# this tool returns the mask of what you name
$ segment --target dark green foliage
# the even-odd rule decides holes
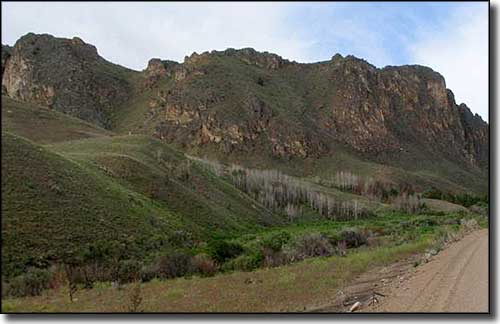
[[[140,280],[143,282],[148,282],[156,278],[160,278],[160,272],[159,274],[158,266],[155,264],[149,264],[151,265],[146,265],[141,268],[140,273]]]
[[[284,245],[290,241],[291,237],[291,236],[288,232],[284,231],[277,233],[270,236],[264,239],[262,243],[262,247],[269,248],[275,251],[280,251]]]
[[[180,251],[176,251],[160,257],[159,257],[157,261],[157,266],[159,274],[163,278],[173,278],[183,276],[194,272],[194,267],[192,261],[192,256]]]
[[[423,197],[428,198],[434,199],[445,200],[457,204],[461,205],[468,208],[476,204],[483,204],[488,205],[489,201],[488,195],[478,195],[467,193],[458,194],[446,193],[434,187],[429,190],[423,193]]]
[[[260,251],[255,251],[246,255],[242,255],[224,264],[222,270],[226,270],[252,271],[262,266],[264,259],[264,254]]]
[[[243,247],[237,243],[230,242],[222,240],[214,240],[209,243],[207,249],[210,256],[217,262],[221,264],[240,255],[243,251]]]
[[[5,284],[7,286],[2,288],[2,294],[5,294],[6,296],[15,297],[36,296],[40,294],[43,290],[48,288],[52,277],[52,273],[48,269],[29,268],[25,274],[17,276],[13,278]]]
[[[118,266],[117,273],[117,281],[121,284],[128,283],[136,281],[140,279],[141,275],[142,264],[140,262],[133,260],[126,260],[120,262]]]
[[[182,248],[192,248],[194,245],[192,233],[189,232],[184,230],[178,230],[173,232],[171,236],[169,238],[169,242],[174,246]]]

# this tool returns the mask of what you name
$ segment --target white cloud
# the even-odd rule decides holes
[[[136,69],[143,69],[150,58],[157,57],[182,61],[185,55],[190,55],[193,51],[202,52],[208,50],[229,48],[252,47],[258,50],[276,52],[287,58],[302,61],[307,57],[308,42],[304,42],[286,28],[287,8],[289,4],[279,3],[137,3],[15,3],[2,2],[2,40],[11,44],[26,32],[48,33],[61,37],[69,37],[78,36],[97,47],[100,54],[109,60]]]
[[[488,2],[455,10],[447,21],[442,23],[442,28],[430,30],[421,29],[421,35],[418,40],[411,48],[413,55],[413,61],[418,64],[429,66],[444,76],[448,87],[455,95],[457,103],[465,103],[475,113],[481,115],[483,119],[488,120]]]

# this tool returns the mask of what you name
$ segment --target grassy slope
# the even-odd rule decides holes
[[[189,180],[178,180],[178,170],[187,165],[187,160],[183,154],[171,149],[168,145],[144,136],[108,136],[113,134],[71,117],[48,109],[3,98],[2,139],[2,198],[4,233],[4,266],[6,275],[22,270],[23,266],[36,263],[33,259],[46,260],[72,248],[83,248],[87,243],[103,241],[140,242],[141,247],[155,246],[167,240],[172,231],[181,229],[193,233],[195,239],[205,239],[214,235],[221,236],[259,228],[263,225],[279,225],[281,218],[266,211],[261,205],[204,169],[194,164],[190,166],[191,176]],[[151,195],[152,185],[156,188],[157,196]],[[40,146],[21,136],[46,145]],[[39,228],[45,229],[41,235],[36,234]],[[139,254],[144,255],[147,251],[141,250]]]
[[[132,136],[91,139],[56,144],[49,147],[70,159],[77,161],[87,168],[102,172],[126,187],[141,193],[149,197],[153,197],[166,208],[181,213],[183,217],[200,226],[204,232],[222,234],[236,231],[240,232],[261,225],[280,225],[281,219],[265,210],[261,205],[225,181],[220,179],[204,168],[194,163],[190,163],[184,155],[172,149],[160,141],[143,136]],[[188,167],[190,173],[188,178],[179,177],[179,173],[183,166]]]
[[[455,212],[463,212],[467,213],[469,211],[466,207],[442,200],[425,198],[427,199],[423,199],[423,201],[428,209],[433,211],[436,212],[442,212],[446,213]]]
[[[2,130],[10,132],[24,137],[41,144],[92,137],[105,136],[111,135],[112,133],[80,119],[43,107],[32,104],[17,101],[2,95],[2,109],[1,113],[2,121]]]
[[[20,270],[25,265],[36,264],[37,260],[56,258],[72,250],[80,250],[91,244],[99,244],[114,241],[130,246],[131,251],[133,243],[139,243],[141,249],[145,250],[162,240],[166,240],[169,232],[180,227],[190,227],[185,220],[170,212],[157,203],[99,174],[83,168],[74,162],[20,137],[4,132],[2,138],[2,267],[4,276]]]

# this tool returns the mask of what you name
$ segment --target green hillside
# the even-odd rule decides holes
[[[6,276],[20,271],[26,266],[58,259],[70,251],[78,252],[90,246],[115,242],[126,245],[130,252],[143,257],[150,253],[157,253],[162,245],[168,245],[173,232],[181,230],[191,234],[194,240],[207,240],[211,237],[233,235],[266,226],[283,224],[282,217],[272,214],[260,204],[201,166],[190,162],[181,154],[170,149],[159,141],[140,136],[108,137],[70,142],[46,147],[42,147],[20,137],[4,132],[2,136],[2,174],[3,250],[3,262]]]
[[[2,130],[10,132],[29,139],[37,143],[42,144],[79,139],[84,138],[102,136],[108,136],[112,134],[111,132],[77,118],[51,109],[33,104],[18,101],[2,95],[2,109],[1,113],[2,121]]]
[[[166,243],[169,235],[173,230],[183,227],[192,228],[193,226],[180,216],[170,212],[155,202],[99,174],[83,168],[76,163],[18,136],[3,131],[2,138],[2,263],[3,276],[7,276],[22,272],[26,266],[41,265],[48,261],[61,259],[65,255],[79,252],[90,247],[108,246],[112,242],[123,247],[127,253],[143,253]]]
[[[251,199],[233,186],[198,164],[189,160],[181,153],[172,149],[161,141],[143,136],[137,135],[98,138],[67,142],[49,146],[49,148],[79,163],[84,167],[107,176],[124,186],[160,203],[166,208],[179,213],[184,218],[200,226],[206,233],[228,232],[247,229],[252,226],[277,224],[281,222],[280,217],[272,214],[256,201]]]

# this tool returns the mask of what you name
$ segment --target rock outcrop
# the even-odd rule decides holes
[[[363,60],[350,56],[335,55],[330,61],[313,64],[291,63],[275,55],[244,49],[208,52],[187,57],[184,64],[186,73],[183,82],[159,91],[163,97],[157,99],[151,113],[156,123],[155,133],[157,137],[187,146],[198,146],[213,144],[225,153],[234,150],[250,151],[266,142],[266,147],[259,147],[276,157],[285,158],[314,156],[319,157],[334,154],[334,144],[339,143],[369,157],[397,159],[404,154],[409,159],[435,154],[445,159],[473,167],[488,168],[488,125],[478,116],[473,116],[465,105],[457,105],[451,91],[446,88],[444,77],[431,69],[421,66],[408,66],[377,68]],[[173,106],[177,112],[172,115]]]
[[[118,106],[127,100],[130,93],[130,87],[126,79],[128,70],[108,62],[99,56],[95,47],[84,42],[78,38],[68,39],[56,38],[50,35],[38,35],[30,33],[20,38],[12,49],[4,65],[4,51],[2,47],[2,86],[8,96],[16,99],[43,105],[100,125],[107,128],[111,127],[109,115],[111,108]]]
[[[95,47],[77,39],[61,39],[46,35],[28,34],[20,39],[13,48],[2,47],[3,90],[12,98],[39,103],[106,127],[111,127],[110,114],[129,100],[142,103],[146,112],[138,130],[188,149],[208,150],[223,155],[240,152],[265,155],[280,159],[327,157],[335,154],[340,146],[369,159],[384,163],[406,160],[410,162],[443,159],[467,168],[488,170],[489,126],[477,115],[473,115],[466,105],[456,103],[452,92],[447,89],[444,78],[432,69],[421,66],[389,66],[381,69],[353,56],[334,55],[329,61],[310,64],[291,62],[275,54],[258,52],[250,48],[196,53],[186,57],[183,63],[157,59],[150,60],[145,71],[136,72],[111,64],[99,56]],[[128,78],[134,74],[133,90]]]
[[[13,48],[7,45],[2,45],[1,54],[1,72],[2,78],[5,68],[6,64],[11,55],[12,49]],[[2,83],[2,95],[7,93],[6,89]]]

